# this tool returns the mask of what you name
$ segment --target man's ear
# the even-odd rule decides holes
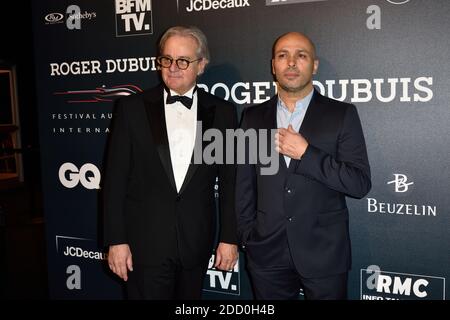
[[[207,65],[209,61],[204,58],[200,61],[199,62],[199,70],[197,74],[197,76],[199,76],[204,73],[206,66]]]
[[[318,73],[317,72],[319,67],[319,60],[317,59],[314,60],[313,73],[314,75]]]

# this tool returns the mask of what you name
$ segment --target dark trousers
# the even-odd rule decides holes
[[[348,274],[347,272],[321,278],[306,278],[301,276],[297,271],[293,263],[288,246],[282,259],[276,265],[265,268],[255,267],[248,267],[256,300],[294,300],[298,299],[301,287],[303,291],[306,300],[343,300],[347,299],[347,284]]]
[[[127,283],[126,282],[128,299],[133,300],[140,300],[144,299],[151,300],[197,300],[201,299],[204,278],[207,270],[208,260],[195,267],[186,269],[182,265],[179,259],[168,259],[157,266],[147,266],[133,265],[134,272],[129,272],[129,277]]]

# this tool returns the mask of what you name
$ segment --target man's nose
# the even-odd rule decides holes
[[[289,57],[288,63],[289,67],[295,67],[296,65],[296,61],[295,57],[291,56],[293,57]]]
[[[173,61],[169,68],[170,71],[173,72],[178,72],[176,71],[180,70],[177,65],[176,62],[177,61]]]

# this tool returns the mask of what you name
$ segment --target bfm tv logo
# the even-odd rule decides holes
[[[214,265],[215,256],[213,253],[209,261],[208,268],[203,288],[203,290],[225,294],[240,295],[240,281],[239,262],[239,258],[236,264],[232,271],[227,271],[215,270]]]
[[[382,271],[378,265],[372,265],[364,269],[360,269],[360,286],[361,290],[360,295],[360,300],[445,300],[445,278],[441,277],[402,273]]]
[[[151,0],[115,0],[116,28],[116,37],[151,34],[153,33],[152,18],[152,4]]]
[[[61,165],[58,173],[61,184],[67,188],[75,188],[79,183],[87,189],[100,189],[100,183],[101,177],[99,169],[94,165],[90,163],[86,163],[79,168],[73,163],[68,162]]]

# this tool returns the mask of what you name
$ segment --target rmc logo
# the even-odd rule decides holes
[[[72,163],[69,162],[62,164],[59,170],[59,179],[62,185],[68,188],[72,188],[76,187],[79,183],[87,189],[100,189],[100,183],[101,177],[99,169],[94,165],[90,163],[86,163],[78,169],[78,167]]]
[[[361,300],[441,300],[445,300],[445,278],[432,276],[382,271],[378,265],[372,265],[365,269],[361,269],[360,280],[361,291],[360,296]]]

